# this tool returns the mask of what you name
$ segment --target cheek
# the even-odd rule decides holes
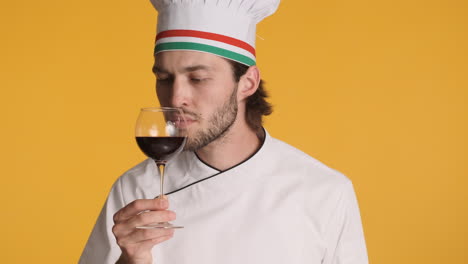
[[[200,99],[195,107],[196,108],[198,113],[202,116],[203,120],[202,124],[206,125],[205,121],[206,122],[207,122],[213,118],[224,104],[226,99],[226,98],[222,97],[225,95],[211,95]]]

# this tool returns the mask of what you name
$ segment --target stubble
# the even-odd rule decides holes
[[[184,149],[190,151],[195,151],[199,149],[204,147],[212,142],[217,140],[221,140],[226,134],[235,122],[238,110],[237,99],[237,84],[233,90],[230,96],[213,114],[208,121],[208,127],[205,129],[196,132],[188,137],[187,142]]]

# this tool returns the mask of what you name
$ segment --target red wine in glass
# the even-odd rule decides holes
[[[136,140],[139,147],[144,153],[147,156],[151,158],[156,161],[166,162],[176,155],[182,151],[184,144],[185,146],[186,137],[179,137],[175,136],[173,137],[136,137]]]

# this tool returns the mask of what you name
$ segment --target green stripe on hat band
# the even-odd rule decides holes
[[[162,51],[173,50],[193,50],[207,52],[215,54],[247,65],[252,66],[256,64],[256,62],[250,58],[241,54],[235,52],[220,48],[204,44],[189,42],[169,42],[165,43],[161,43],[156,45],[154,52],[155,53]]]

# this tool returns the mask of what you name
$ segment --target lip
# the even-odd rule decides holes
[[[183,129],[187,128],[194,123],[198,121],[197,120],[191,119],[185,119],[185,121],[181,120],[177,120],[175,123],[175,124],[178,128]]]

